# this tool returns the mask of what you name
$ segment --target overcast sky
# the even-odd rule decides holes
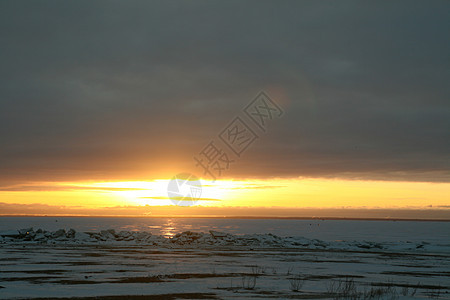
[[[450,1],[428,1],[70,1],[0,1],[0,184],[45,180],[151,179],[167,175],[164,170],[189,169],[193,163],[192,157],[223,129],[259,91],[264,90],[284,108],[285,116],[270,123],[267,133],[251,146],[227,173],[227,177],[291,177],[304,176],[449,182],[450,176]]]

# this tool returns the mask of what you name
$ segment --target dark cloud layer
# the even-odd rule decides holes
[[[1,1],[0,6],[0,176],[2,182],[17,181],[152,177],[192,166],[192,156],[222,129],[259,90],[265,90],[282,105],[286,112],[282,119],[274,121],[269,131],[231,169],[227,176],[252,177],[313,176],[400,180],[448,181],[450,144],[450,38],[450,1],[387,1],[368,3],[353,1],[152,1],[76,1],[70,2],[48,1]]]

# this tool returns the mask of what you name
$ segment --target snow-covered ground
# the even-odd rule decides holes
[[[29,228],[0,232],[0,299],[48,297],[75,297],[125,295],[159,295],[163,298],[227,299],[232,298],[320,298],[335,298],[339,296],[356,299],[402,299],[438,297],[442,299],[450,299],[450,243],[449,239],[434,243],[414,241],[397,242],[391,241],[386,242],[358,240],[326,241],[301,237],[282,237],[271,234],[255,234],[237,235],[216,231],[205,233],[188,231],[169,237],[162,235],[154,235],[149,232],[104,230],[93,232],[83,232],[62,229],[51,231]]]

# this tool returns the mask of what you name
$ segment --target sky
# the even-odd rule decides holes
[[[290,215],[285,208],[297,209],[336,208],[343,214],[341,209],[423,209],[423,216],[432,217],[429,211],[450,219],[450,38],[450,2],[446,1],[301,1],[38,1],[0,1],[0,214],[103,214],[118,208],[122,214],[190,214],[194,210],[210,211],[214,215],[233,215],[244,209],[245,215],[269,215],[278,208],[277,216]],[[186,171],[203,179],[202,197],[195,208],[174,207],[167,197],[167,184],[173,176]],[[194,159],[213,140],[235,161],[211,183]],[[237,116],[257,134],[258,138],[238,157],[220,142],[219,136]],[[242,110],[263,90],[283,112],[267,122],[263,132]]]

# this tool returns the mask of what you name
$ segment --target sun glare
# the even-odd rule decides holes
[[[448,208],[448,197],[450,189],[450,183],[402,182],[341,180],[335,180],[315,178],[295,178],[288,179],[254,180],[218,180],[214,182],[202,180],[201,193],[196,200],[195,205],[206,207],[264,207],[331,208],[354,207],[377,208]],[[175,205],[169,197],[168,192],[169,179],[160,179],[151,181],[115,181],[93,182],[48,182],[26,186],[24,190],[2,192],[6,203],[22,203],[30,205],[44,200],[50,205],[58,207],[92,208],[146,206],[162,206]]]
[[[167,190],[170,179],[159,179],[152,181],[135,181],[113,182],[100,182],[88,184],[91,189],[99,189],[109,191],[130,205],[174,205],[168,198]],[[202,182],[201,194],[197,204],[202,205],[210,205],[226,199],[227,192],[230,188],[234,188],[237,184],[232,181],[217,181],[213,182]]]

